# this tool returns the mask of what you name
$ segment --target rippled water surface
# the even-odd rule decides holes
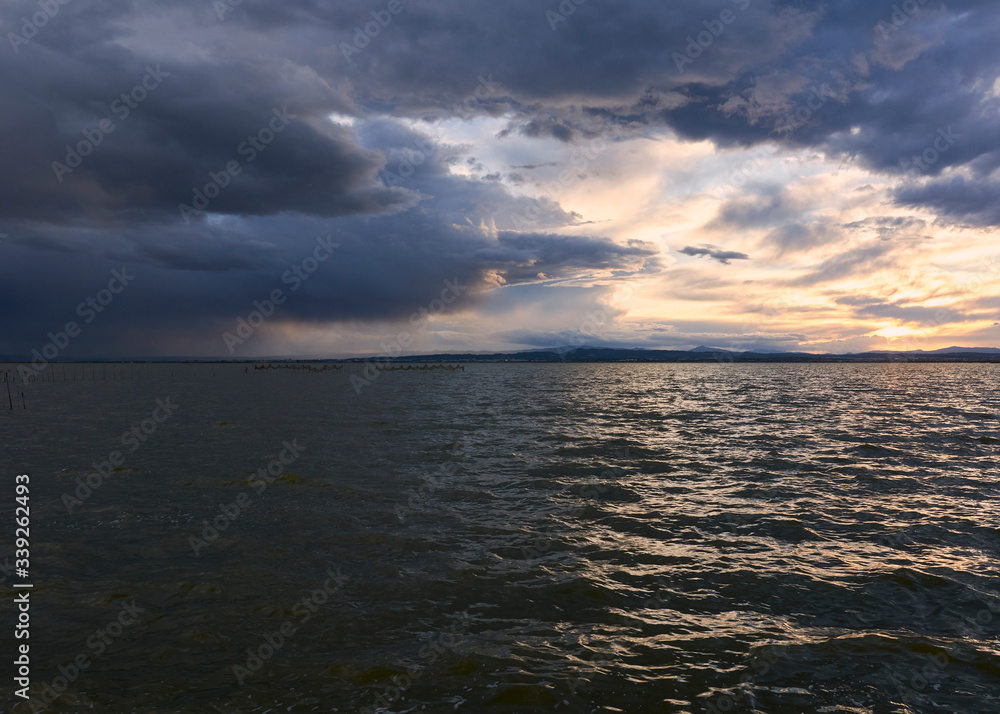
[[[139,365],[116,369],[88,366],[50,367],[56,379],[22,386],[27,410],[1,411],[4,522],[12,529],[13,474],[27,472],[32,483],[32,694],[62,712],[790,712],[1000,712],[1000,509],[998,505],[999,365],[836,364],[554,365],[467,365],[464,371],[385,371],[356,391],[359,367],[320,373],[226,365]],[[18,702],[8,688],[12,639],[4,634],[2,710]],[[100,480],[91,472],[116,449],[125,462]],[[162,422],[144,421],[167,396],[178,409]],[[123,445],[121,435],[137,423],[138,434]],[[0,555],[13,557],[11,537]]]

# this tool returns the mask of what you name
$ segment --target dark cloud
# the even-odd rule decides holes
[[[707,244],[697,247],[688,246],[678,251],[683,254],[691,256],[706,256],[723,264],[729,265],[731,260],[750,260],[749,256],[743,253],[723,250],[714,245]]]
[[[160,3],[135,0],[93,11],[96,1],[64,9],[66,22],[54,23],[31,42],[73,57],[110,54],[110,40],[127,41],[144,14],[168,13],[179,36],[196,27],[209,42],[192,68],[210,83],[225,78],[231,88],[261,55],[256,50],[241,52],[239,43],[217,41],[223,29],[227,38],[250,34],[272,54],[308,68],[337,94],[341,112],[357,107],[409,116],[496,116],[513,108],[520,118],[509,128],[527,136],[552,136],[564,141],[593,134],[595,120],[625,127],[666,126],[691,139],[710,139],[724,146],[779,141],[859,158],[872,167],[891,172],[910,170],[902,164],[934,147],[939,128],[959,135],[924,171],[932,175],[948,167],[972,163],[985,172],[1000,160],[993,137],[998,127],[997,99],[986,79],[995,75],[993,40],[1000,26],[1000,12],[987,0],[921,3],[916,13],[888,35],[875,29],[879,22],[891,22],[895,8],[858,0],[824,4],[761,0],[721,3],[591,0],[552,28],[544,6],[530,0],[459,7],[443,0],[410,3],[372,38],[362,30],[386,5],[376,0],[346,4],[314,0],[291,9],[247,0],[219,20],[203,2]],[[703,49],[690,43],[711,26],[724,28]],[[34,6],[26,1],[11,4],[10,18]],[[722,11],[731,12],[731,23],[717,25]],[[67,28],[77,21],[87,32]],[[492,78],[486,91],[479,77]]]
[[[410,3],[372,38],[362,30],[386,5],[375,0],[347,4],[315,1],[287,8],[246,0],[220,20],[206,3],[134,1],[112,5],[91,1],[62,8],[62,15],[19,52],[35,63],[43,46],[59,60],[86,60],[76,68],[60,68],[67,80],[106,75],[105,68],[125,69],[139,57],[122,49],[143,32],[142,18],[159,13],[167,17],[176,37],[197,31],[203,47],[189,58],[191,73],[229,90],[210,95],[216,102],[188,101],[191,110],[218,105],[234,86],[260,86],[282,78],[282,60],[307,69],[335,95],[321,102],[330,109],[349,112],[358,106],[414,116],[496,115],[514,106],[521,117],[511,128],[526,136],[553,136],[563,141],[593,132],[593,119],[635,126],[666,125],[688,137],[730,145],[780,140],[860,157],[876,168],[903,172],[903,162],[933,146],[939,128],[951,128],[961,136],[926,169],[934,174],[949,166],[978,161],[983,169],[997,164],[997,149],[989,139],[997,125],[996,103],[988,84],[974,79],[993,75],[992,39],[1000,25],[994,5],[983,0],[922,4],[911,19],[887,36],[875,29],[878,22],[892,21],[894,8],[857,1],[822,5],[771,1],[706,4],[692,0],[667,5],[651,0],[623,3],[591,0],[553,28],[542,5],[526,0],[459,8],[443,0]],[[257,51],[241,51],[239,43],[218,41],[242,34],[264,42],[275,60],[263,68]],[[690,43],[726,10],[731,21],[704,49]],[[9,20],[36,8],[25,0],[10,4]],[[83,83],[80,94],[92,100],[102,96]],[[309,99],[323,100],[324,90],[317,83]],[[104,62],[97,76],[88,62]],[[130,82],[130,72],[119,71],[121,81]],[[485,91],[479,77],[493,78]]]
[[[141,279],[78,343],[84,353],[142,345],[150,350],[210,349],[218,330],[270,289],[288,267],[307,256],[317,236],[331,233],[342,248],[283,310],[284,320],[314,322],[401,318],[437,294],[445,278],[479,286],[651,274],[661,269],[653,246],[557,233],[584,220],[549,198],[513,195],[503,183],[504,169],[413,129],[480,117],[507,117],[502,134],[574,144],[611,133],[619,139],[663,132],[734,148],[763,143],[838,157],[905,180],[894,196],[898,205],[936,211],[940,219],[989,227],[1000,223],[1000,187],[991,177],[1000,163],[995,37],[1000,29],[1000,9],[985,0],[929,1],[884,37],[874,30],[895,8],[858,0],[826,4],[777,0],[685,2],[589,0],[557,23],[545,14],[559,5],[528,0],[473,4],[403,0],[402,12],[389,16],[384,1],[278,3],[246,0],[220,15],[217,4],[198,0],[73,0],[26,40],[10,40],[38,10],[37,0],[12,0],[2,8],[4,53],[0,66],[0,232],[11,235],[2,242],[0,304],[5,310],[4,352],[30,349],[122,264],[134,265]],[[829,243],[838,229],[803,214],[779,186],[754,186],[756,192],[724,203],[710,229],[762,228],[780,253]],[[883,241],[856,247],[815,267],[795,284],[815,284],[889,266],[896,260]],[[910,238],[918,223],[851,223],[844,229]],[[679,252],[727,263],[749,256],[703,244]],[[180,203],[196,207],[194,191],[215,192],[212,183],[223,185],[201,213],[183,219]],[[526,172],[548,164],[527,154],[511,169]],[[690,44],[710,27],[720,28],[703,48]],[[511,184],[531,184],[519,173],[506,175]],[[385,22],[366,34],[373,12]]]
[[[993,226],[1000,225],[1000,182],[993,180],[968,181],[963,177],[959,176],[952,179],[939,179],[917,184],[910,184],[897,189],[894,196],[897,204],[910,207],[925,207],[934,210],[942,220],[957,223],[966,223],[978,226]]]
[[[796,215],[796,210],[788,204],[783,187],[775,185],[755,187],[754,194],[733,199],[722,204],[716,217],[708,224],[708,228],[722,229],[734,227],[762,227],[771,226],[790,219]]]
[[[510,232],[501,232],[494,244],[479,251],[477,255],[500,263],[498,268],[508,283],[537,280],[541,275],[548,278],[572,276],[576,272],[608,271],[612,275],[652,272],[661,267],[656,246],[642,241],[630,241],[624,246],[605,239],[590,237],[563,236]]]
[[[505,129],[498,133],[498,138],[504,138],[515,132],[520,135],[533,138],[546,137],[551,137],[563,142],[570,142],[574,137],[575,131],[563,122],[549,118],[534,118],[526,121],[512,120]]]
[[[144,3],[112,5],[85,2],[68,5],[0,67],[0,94],[5,100],[0,116],[0,145],[19,170],[0,174],[0,216],[68,223],[84,218],[117,221],[143,217],[170,222],[179,218],[179,204],[195,205],[195,189],[217,194],[208,205],[211,212],[261,216],[291,211],[329,216],[402,210],[416,202],[411,192],[378,184],[374,179],[384,160],[379,152],[358,146],[348,131],[323,120],[328,112],[353,112],[353,102],[344,90],[331,85],[314,71],[282,59],[248,55],[241,58],[217,46],[164,58],[152,48],[124,49],[130,24],[142,21],[135,13]],[[74,21],[89,29],[85,38],[70,26]],[[37,6],[17,3],[28,17]],[[7,18],[18,17],[18,7],[11,7]]]
[[[0,265],[0,306],[5,306],[5,350],[23,355],[47,341],[46,334],[79,317],[75,307],[106,284],[111,270],[125,266],[137,275],[136,281],[72,344],[68,357],[108,356],[118,350],[131,355],[175,354],[171,345],[185,344],[199,354],[227,354],[220,336],[276,288],[288,295],[274,319],[287,324],[326,323],[359,320],[406,320],[414,311],[438,297],[446,279],[466,287],[460,299],[450,306],[451,311],[475,307],[483,291],[501,282],[510,285],[592,276],[609,278],[654,271],[659,267],[656,248],[638,242],[622,245],[601,237],[569,237],[548,233],[518,233],[487,229],[481,224],[448,224],[449,213],[438,214],[428,206],[408,213],[369,218],[322,220],[306,217],[251,218],[198,226],[194,232],[140,226],[104,231],[101,242],[89,243],[88,229],[77,227],[62,232],[75,251],[38,250],[26,225],[19,240],[4,247],[12,261]],[[307,280],[296,280],[293,270],[314,253],[317,238],[328,234],[339,245]]]

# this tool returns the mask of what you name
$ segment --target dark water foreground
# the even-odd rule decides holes
[[[53,712],[768,712],[1000,712],[1000,529],[997,365],[616,365],[469,365],[465,372],[407,371],[384,373],[356,394],[350,378],[360,367],[319,373],[207,365],[141,366],[117,382],[58,379],[24,386],[26,410],[0,410],[3,543],[0,558],[13,558],[13,483],[16,472],[31,476],[32,696]],[[0,711],[33,711],[13,696],[13,574],[4,576]]]

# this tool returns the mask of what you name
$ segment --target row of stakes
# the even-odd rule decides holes
[[[27,370],[10,373],[5,371],[3,375],[14,383],[28,384],[36,382],[57,381],[129,381],[142,379],[142,366],[119,364],[94,366],[80,365],[61,365],[49,364],[40,369]],[[147,378],[152,377],[152,370],[147,368]]]
[[[124,381],[142,380],[143,376],[142,366],[117,364],[96,366],[74,365],[66,366],[50,365],[45,369],[26,376],[22,373],[2,373],[12,382],[25,384],[42,381]],[[254,371],[271,370],[291,370],[318,373],[329,371],[341,371],[345,364],[332,364],[317,366],[305,364],[280,364],[266,363],[253,365]],[[443,364],[400,365],[390,366],[383,364],[375,364],[375,369],[379,371],[424,371],[431,370],[464,371],[464,366]],[[153,374],[151,367],[146,369],[146,378],[152,378]],[[213,365],[212,376],[215,376],[215,369]],[[250,369],[246,366],[245,373]],[[169,375],[173,376],[172,368]]]
[[[389,366],[382,364],[377,364],[373,367],[378,371],[426,371],[430,370],[465,371],[463,365],[430,364]],[[282,364],[277,365],[269,363],[267,364],[254,366],[255,371],[281,369],[320,372],[332,370],[337,371],[343,369],[344,365],[325,365],[318,367],[307,365]],[[367,368],[367,362],[364,367]]]
[[[7,393],[9,406],[9,410],[14,410],[14,403],[11,391],[11,381],[9,372],[5,371],[3,375]],[[20,400],[19,408],[26,409],[26,406],[23,392],[19,392]]]

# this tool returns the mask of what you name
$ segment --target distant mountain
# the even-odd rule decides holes
[[[740,354],[741,352],[737,351],[705,346],[699,346],[687,351],[687,352],[725,354]],[[756,354],[812,354],[806,353],[782,350],[778,349],[762,349],[750,351]]]
[[[518,362],[551,363],[560,362],[778,362],[820,363],[827,362],[1000,362],[1000,350],[993,348],[967,348],[939,350],[931,352],[904,352],[876,351],[854,354],[817,354],[797,352],[737,352],[702,346],[689,350],[664,350],[582,347],[565,350],[558,348],[491,354],[453,353],[408,356],[392,358],[379,357],[357,358],[342,361],[353,362],[380,361],[403,362]]]
[[[918,350],[912,351],[916,353],[933,354],[966,353],[993,354],[1000,355],[1000,348],[959,347],[955,346],[941,349],[928,351]]]
[[[956,346],[932,350],[902,350],[898,351],[886,350],[877,350],[856,354],[879,355],[891,355],[934,356],[983,355],[1000,356],[1000,349],[989,347],[961,347]]]

